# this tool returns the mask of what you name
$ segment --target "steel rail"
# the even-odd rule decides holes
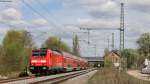
[[[29,76],[31,77],[19,77],[6,79],[2,79],[0,80],[0,84],[10,82],[16,81],[29,79],[34,78],[36,77],[33,76]]]
[[[48,84],[46,83],[51,84],[56,84],[63,81],[76,77],[87,73],[96,69],[86,69],[88,70],[84,70],[72,72],[59,74],[46,76],[42,76],[38,77],[34,76],[29,77],[15,78],[8,79],[0,80],[0,84],[41,84],[45,83]]]
[[[84,71],[71,74],[65,75],[58,77],[44,80],[40,81],[37,81],[29,84],[58,84],[59,83],[67,80],[81,75],[88,73],[96,69],[89,69],[91,70],[87,70],[85,71],[84,69]]]

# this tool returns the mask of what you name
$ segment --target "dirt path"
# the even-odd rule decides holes
[[[142,73],[138,70],[130,70],[126,72],[128,73],[128,74],[136,78],[143,80],[150,81],[150,75],[146,74],[140,74]]]

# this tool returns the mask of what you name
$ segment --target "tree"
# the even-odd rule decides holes
[[[22,43],[24,44],[24,48],[29,48],[34,47],[34,44],[32,40],[32,36],[31,36],[30,32],[26,31],[21,31],[22,35]]]
[[[53,50],[62,50],[67,52],[71,52],[71,50],[67,44],[63,42],[62,42],[60,38],[53,36],[55,37],[49,37],[42,45],[42,47],[49,48]]]
[[[122,52],[122,56],[128,60],[126,60],[127,62],[127,68],[132,68],[134,65],[134,68],[137,64],[137,61],[139,56],[136,50],[134,49],[124,49]]]
[[[137,41],[139,54],[142,56],[146,57],[150,59],[150,33],[144,33],[144,35],[143,33]]]
[[[32,49],[33,48],[35,47],[34,43],[32,39],[32,37],[30,33],[31,32],[25,31],[21,31],[22,35],[22,44],[24,49],[23,52],[23,60],[24,64],[23,62],[24,66],[28,65],[29,61],[29,56],[31,55]]]
[[[79,48],[79,44],[78,37],[76,34],[75,37],[73,39],[73,54],[77,56],[80,56]]]
[[[107,67],[112,67],[113,65],[111,64],[113,64],[110,59],[107,58],[107,56],[108,56],[110,52],[108,48],[105,48],[104,51],[104,66]]]
[[[9,30],[3,40],[2,46],[3,50],[2,48],[4,54],[2,55],[1,60],[2,58],[1,64],[3,64],[3,66],[2,67],[5,72],[9,72],[9,73],[13,71],[19,71],[23,69],[25,65],[26,67],[28,62],[27,62],[29,55],[30,57],[31,50],[33,46],[33,44],[31,36],[29,32],[25,31],[20,31],[10,30],[10,32]]]
[[[104,57],[108,55],[110,51],[108,50],[110,49],[106,48],[104,50]]]

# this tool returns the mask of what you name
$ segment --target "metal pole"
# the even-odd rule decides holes
[[[108,51],[109,49],[109,35],[107,40],[108,42]]]
[[[124,38],[125,40],[125,36],[124,25],[124,4],[122,2],[122,16],[123,28],[122,26],[123,30],[123,51],[124,49],[125,45],[125,41]]]
[[[90,43],[90,39],[89,34],[90,36],[90,30],[88,28],[88,46]]]
[[[59,38],[59,48],[61,51],[61,38]]]
[[[97,54],[96,47],[96,43],[94,46],[95,50],[95,57]]]
[[[120,20],[120,50],[121,52],[124,48],[124,5],[125,4],[121,3],[121,7]]]
[[[112,33],[112,51],[114,48],[114,33]]]

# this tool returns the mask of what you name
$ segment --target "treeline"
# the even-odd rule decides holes
[[[145,33],[140,36],[137,40],[136,42],[138,46],[136,49],[124,49],[122,52],[123,57],[125,57],[126,58],[127,68],[141,68],[144,62],[145,58],[146,58],[150,59],[150,31],[149,33]]]
[[[23,71],[23,70],[27,65],[28,67],[29,59],[29,58],[31,54],[32,49],[37,48],[34,41],[33,40],[31,33],[27,32],[29,31],[22,30],[22,31],[11,30],[9,31],[8,31],[6,35],[5,34],[3,41],[2,39],[2,44],[0,46],[0,74],[5,75],[9,74],[13,72],[18,72]],[[41,47],[53,49],[62,50],[67,52],[74,53],[73,49],[75,48],[73,47],[77,47],[75,46],[72,47],[74,48],[70,48],[66,43],[61,40],[61,38],[53,36],[53,37],[50,36],[41,46]]]

